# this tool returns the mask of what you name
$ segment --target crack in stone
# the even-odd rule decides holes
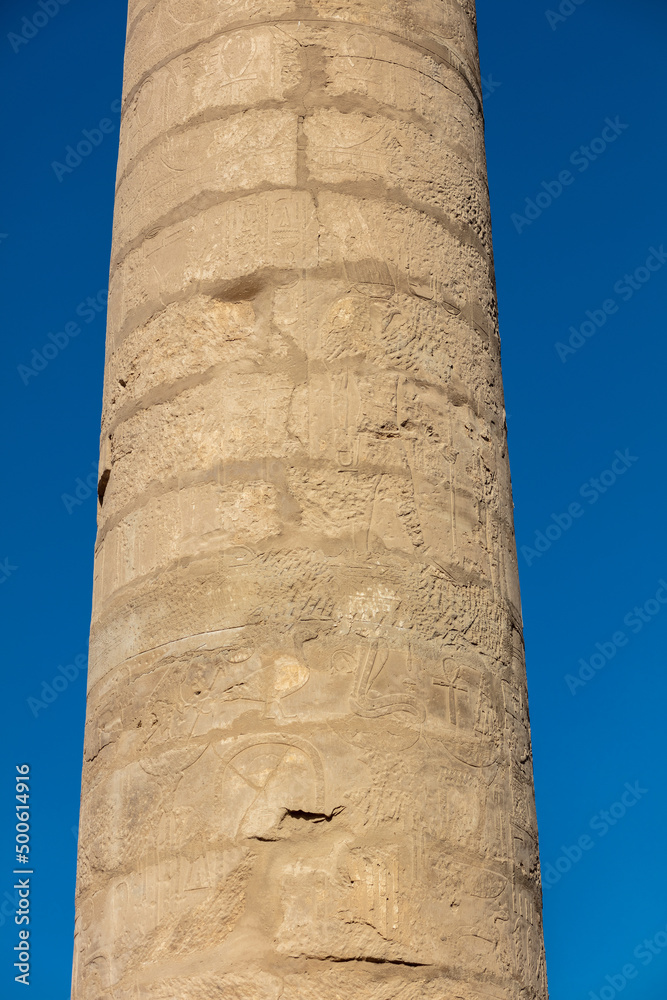
[[[336,806],[330,814],[309,812],[302,810],[297,810],[287,809],[281,821],[282,823],[287,818],[291,818],[317,824],[325,822],[329,823],[338,815],[344,811],[345,806]]]
[[[423,962],[415,962],[399,959],[390,959],[367,956],[344,957],[332,956],[327,956],[317,960],[324,961],[330,961],[336,963],[362,962],[379,965],[401,966],[415,968],[426,967],[430,967],[431,963]]]

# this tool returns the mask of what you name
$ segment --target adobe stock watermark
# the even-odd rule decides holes
[[[62,7],[68,4],[71,0],[38,0],[38,10],[34,12],[30,18],[24,16],[22,19],[20,33],[10,32],[6,37],[14,52],[18,53],[23,46],[28,44],[59,12]]]
[[[482,89],[482,99],[485,101],[502,86],[502,83],[494,80],[492,74],[490,74],[486,77],[481,77]]]
[[[586,318],[579,327],[569,326],[570,336],[567,343],[556,342],[554,346],[560,360],[564,363],[587,343],[606,323],[609,317],[619,312],[619,303],[614,299],[610,298],[605,300],[598,309],[586,310]],[[636,268],[631,274],[626,273],[613,285],[613,290],[621,299],[623,303],[629,302],[651,279],[654,274],[661,270],[667,260],[664,244],[658,248],[650,247],[645,263]]]
[[[24,385],[28,385],[30,379],[37,376],[47,368],[50,362],[54,360],[82,331],[81,325],[75,321],[68,321],[60,331],[47,333],[47,341],[39,350],[33,347],[29,364],[21,364],[17,366],[17,372]],[[90,296],[78,304],[74,313],[86,324],[92,323],[96,317],[105,311],[108,297],[107,289],[100,289],[95,296]]]
[[[75,508],[80,506],[93,495],[97,496],[98,478],[98,467],[97,462],[91,463],[93,471],[89,472],[84,481],[80,476],[76,478],[72,494],[67,493],[61,494],[61,499],[69,516]]]
[[[558,7],[558,11],[548,9],[545,13],[546,18],[552,30],[555,31],[559,24],[567,21],[586,0],[562,0]]]
[[[589,820],[588,827],[601,840],[626,816],[629,809],[633,808],[650,790],[641,787],[640,782],[636,781],[633,786],[626,782],[623,791],[618,800],[607,809],[597,813]],[[598,842],[589,833],[581,835],[573,846],[561,845],[562,854],[555,862],[545,865],[542,872],[542,884],[544,889],[550,889],[554,886],[581,861],[585,854],[593,850]]]
[[[40,712],[45,710],[58,699],[58,697],[86,671],[87,658],[86,654],[80,653],[75,656],[72,663],[58,666],[57,672],[50,682],[43,682],[38,697],[31,696],[26,699],[26,705],[36,719]]]
[[[638,978],[641,970],[636,964],[628,962],[622,967],[621,971],[615,974],[605,976],[605,985],[596,992],[590,990],[588,1000],[614,1000],[626,987],[630,982]],[[655,958],[662,955],[667,948],[667,927],[657,932],[652,938],[646,939],[635,947],[633,951],[633,957],[641,966],[646,967],[652,963]]]
[[[569,169],[560,170],[557,180],[542,181],[540,190],[533,199],[525,198],[524,214],[512,213],[510,218],[517,232],[521,234],[525,228],[530,226],[557,200],[561,197],[566,188],[574,184],[577,178]],[[588,170],[591,164],[600,158],[605,152],[629,126],[620,121],[620,116],[613,118],[606,118],[601,134],[593,139],[586,145],[580,146],[570,154],[569,162],[581,174]]]
[[[0,561],[0,585],[6,583],[9,578],[18,570],[18,567],[10,563],[9,557],[5,557],[4,560]]]
[[[573,696],[588,683],[615,657],[618,650],[626,646],[631,639],[624,630],[617,630],[607,641],[594,643],[596,651],[588,659],[580,658],[577,676],[566,674],[564,680]],[[636,605],[623,617],[623,623],[632,634],[637,634],[660,613],[667,604],[667,581],[662,577],[658,582],[658,588],[654,596],[645,601],[640,607]]]
[[[18,909],[19,901],[19,895],[17,890],[13,895],[4,890],[2,903],[0,903],[0,927],[4,926],[7,919],[11,917],[11,923],[14,924],[14,918]]]
[[[101,145],[106,135],[113,133],[118,124],[110,118],[104,117],[99,122],[97,126],[91,129],[82,129],[83,138],[78,141],[75,147],[68,145],[65,149],[64,162],[52,161],[51,167],[60,183],[62,183],[64,176],[72,173],[93,151],[97,147]],[[121,115],[121,100],[117,99],[110,106],[111,111],[116,115]]]
[[[543,531],[536,531],[533,546],[523,545],[519,548],[529,568],[539,558],[540,558],[573,526],[574,522],[584,516],[586,509],[580,502],[571,502],[564,513],[552,513],[550,522]],[[638,457],[630,454],[630,449],[625,449],[624,453],[617,449],[609,469],[586,481],[579,489],[579,495],[592,506],[638,461]]]

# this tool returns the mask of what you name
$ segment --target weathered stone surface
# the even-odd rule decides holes
[[[258,111],[235,115],[222,122],[210,122],[192,126],[187,132],[177,132],[153,144],[130,173],[121,180],[116,194],[112,259],[116,259],[130,247],[179,218],[190,218],[193,213],[255,189],[288,187],[296,184],[297,148],[297,116],[292,112]]]
[[[309,0],[130,0],[111,275],[81,820],[73,997],[79,1000],[547,1000],[525,671],[502,387],[473,0]]]
[[[409,5],[403,0],[269,0],[228,0],[222,7],[207,0],[156,0],[135,12],[131,8],[127,42],[124,87],[125,99],[130,99],[150,73],[187,50],[193,50],[203,43],[225,36],[230,37],[249,26],[258,27],[270,24],[289,30],[331,25],[338,29],[340,55],[362,63],[382,61],[387,37],[402,39],[457,71],[481,102],[476,34],[471,14],[472,0],[463,4],[431,0]],[[228,60],[227,75],[243,76],[252,49],[248,45],[242,59],[233,44],[233,57]]]

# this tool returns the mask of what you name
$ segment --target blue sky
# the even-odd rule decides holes
[[[663,1000],[667,981],[667,878],[665,858],[665,648],[667,636],[667,555],[665,519],[665,292],[667,285],[667,202],[664,196],[667,8],[656,0],[590,0],[555,3],[478,1],[478,9],[504,373],[527,650],[542,865],[552,884],[544,891],[547,956],[552,1000]],[[4,0],[0,14],[0,74],[4,144],[0,236],[1,392],[5,476],[0,534],[0,603],[4,616],[3,723],[0,729],[0,975],[2,996],[21,995],[11,967],[17,929],[11,919],[15,764],[31,763],[34,868],[32,901],[32,1000],[58,1000],[69,996],[77,819],[85,694],[84,664],[90,609],[96,500],[86,481],[97,462],[107,281],[124,39],[124,5],[69,0],[24,44],[9,40],[41,9],[36,0]],[[68,173],[51,166],[85,138],[84,129],[100,141]],[[41,371],[29,376],[36,351],[45,360]]]

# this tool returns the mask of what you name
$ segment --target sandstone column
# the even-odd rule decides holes
[[[73,997],[82,1000],[541,1000],[546,997],[537,846],[518,583],[501,378],[474,3],[464,0],[130,0],[111,276],[79,864]]]

